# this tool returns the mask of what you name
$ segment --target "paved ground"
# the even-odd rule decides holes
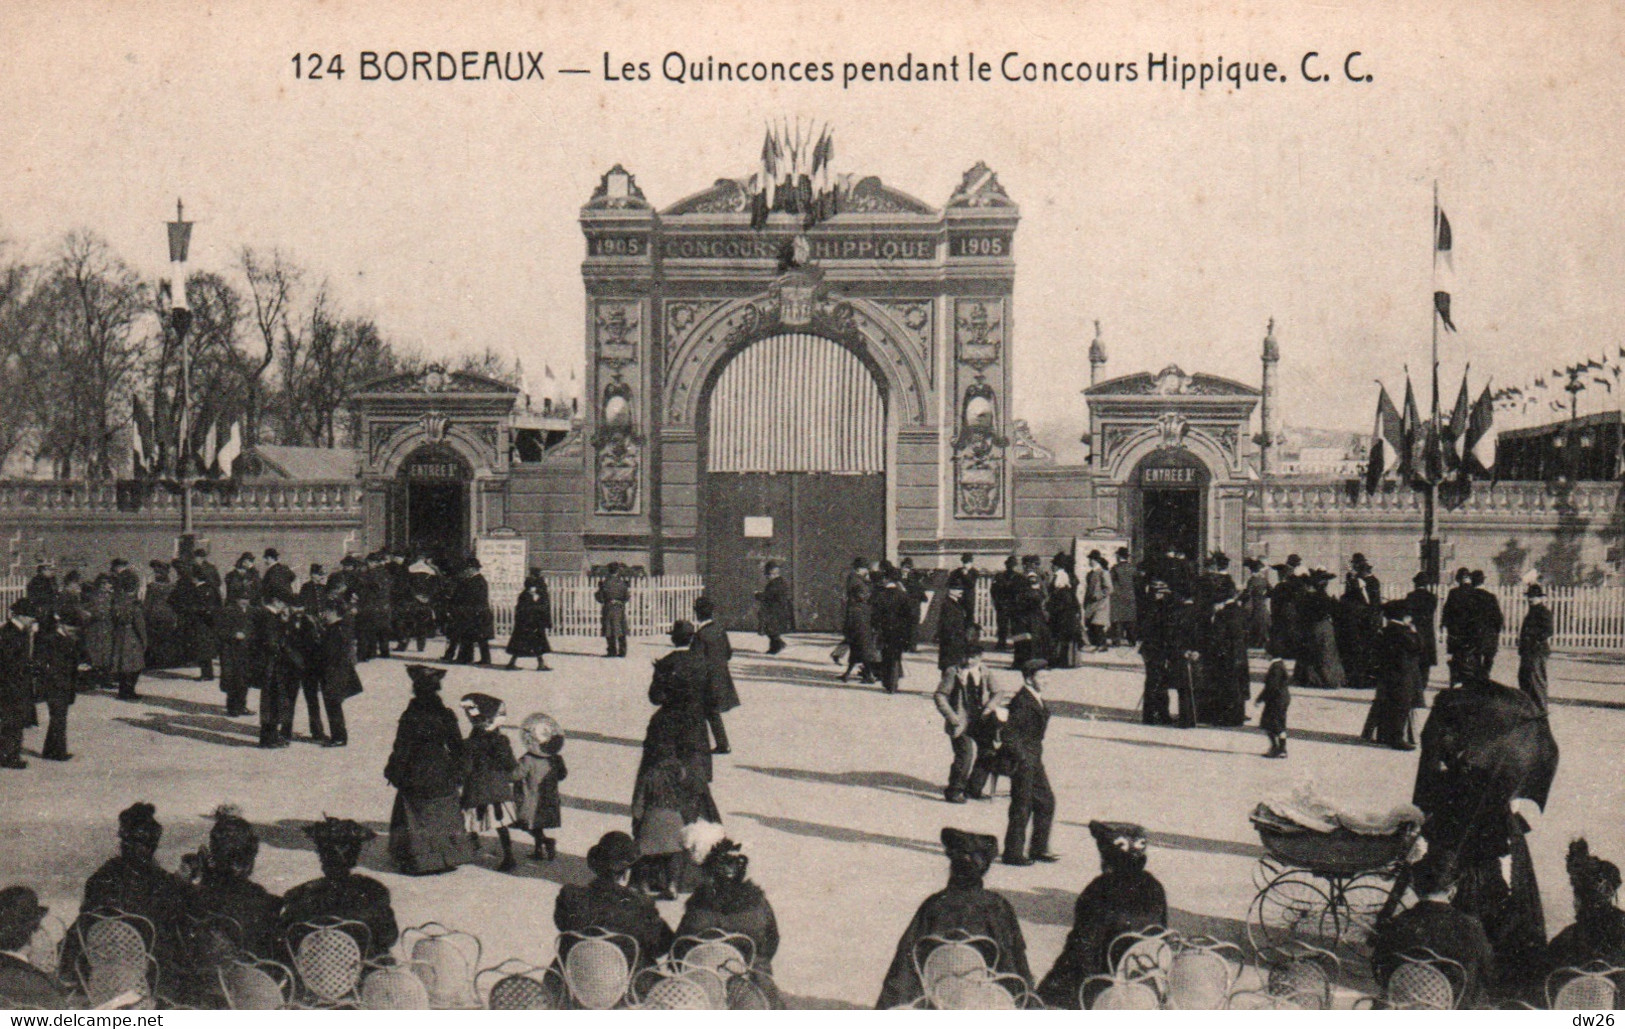
[[[761,638],[736,633],[736,672],[745,706],[727,717],[735,753],[718,761],[714,792],[732,833],[748,845],[753,873],[775,904],[784,941],[774,969],[792,1003],[805,1006],[870,1006],[901,930],[918,903],[946,877],[936,835],[945,824],[1002,835],[1005,800],[950,807],[939,797],[949,752],[928,692],[934,681],[934,655],[922,653],[910,660],[903,696],[837,683],[825,640],[805,638],[774,659],[760,655]],[[1308,778],[1331,796],[1373,808],[1408,800],[1416,756],[1357,743],[1370,693],[1299,691],[1292,706],[1293,742],[1289,761],[1263,761],[1264,739],[1256,729],[1153,729],[1137,724],[1139,664],[1128,651],[1117,651],[1081,669],[1050,673],[1051,723],[1046,759],[1059,802],[1054,866],[994,867],[989,884],[1009,896],[1022,920],[1033,968],[1041,975],[1061,948],[1076,893],[1099,869],[1086,824],[1092,818],[1136,820],[1153,830],[1152,869],[1167,886],[1175,927],[1242,939],[1259,848],[1246,816],[1258,800]],[[162,674],[144,677],[139,702],[87,695],[73,708],[72,763],[34,762],[25,772],[0,772],[0,882],[31,882],[60,916],[71,917],[85,876],[114,850],[116,812],[136,799],[153,800],[167,829],[160,857],[171,868],[207,834],[206,814],[223,801],[240,805],[265,839],[256,878],[280,892],[319,873],[301,824],[324,813],[358,818],[384,831],[392,798],[381,774],[397,718],[409,694],[402,661],[363,665],[364,694],[349,704],[352,746],[332,751],[301,743],[282,751],[256,750],[254,719],[226,719],[214,685]],[[558,884],[588,878],[582,855],[603,831],[628,826],[627,805],[646,719],[649,662],[665,648],[635,642],[627,660],[601,660],[596,640],[563,640],[552,674],[456,668],[446,678],[447,699],[478,689],[504,697],[515,720],[538,708],[553,713],[569,730],[565,817],[557,863],[524,862],[518,875],[498,874],[492,838],[479,865],[418,880],[390,872],[381,839],[368,850],[363,863],[391,887],[402,926],[436,919],[481,935],[488,965],[515,955],[541,963],[553,953],[552,907]],[[1570,921],[1570,898],[1561,863],[1569,838],[1584,831],[1602,856],[1625,860],[1625,761],[1625,671],[1616,660],[1554,660],[1554,724],[1564,755],[1549,810],[1531,841],[1552,932]],[[30,731],[27,750],[36,755],[41,733]]]

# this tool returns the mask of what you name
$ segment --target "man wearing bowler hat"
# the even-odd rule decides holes
[[[1055,811],[1055,800],[1043,762],[1043,741],[1049,716],[1037,675],[1048,666],[1043,658],[1035,658],[1022,665],[1023,684],[1006,706],[993,708],[992,715],[1003,723],[1000,737],[1011,784],[1011,797],[1004,845],[1003,862],[1012,865],[1030,865],[1036,861],[1053,862],[1058,858],[1049,851],[1049,839]],[[1031,826],[1030,845],[1027,838],[1029,822]]]
[[[65,1008],[67,998],[51,977],[30,962],[26,952],[48,909],[40,904],[36,892],[26,886],[12,885],[0,891],[0,1007],[15,1009],[56,1010]]]

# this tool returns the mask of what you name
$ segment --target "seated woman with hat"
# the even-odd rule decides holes
[[[993,968],[995,972],[1017,975],[1030,986],[1031,976],[1026,956],[1025,943],[1014,909],[1006,898],[982,886],[984,877],[999,852],[999,841],[993,836],[944,827],[940,836],[951,866],[947,887],[925,899],[901,936],[876,1006],[884,1010],[917,1001],[925,993],[915,965],[915,947],[924,939],[956,931],[991,939],[999,949]]]
[[[352,820],[329,817],[305,827],[305,834],[314,842],[323,876],[292,888],[285,896],[278,918],[278,935],[292,951],[298,945],[299,926],[323,918],[335,918],[362,923],[368,929],[365,940],[359,940],[365,959],[386,955],[400,934],[388,887],[373,878],[353,873],[363,846],[377,836],[373,830]]]
[[[586,863],[595,876],[587,885],[567,884],[560,888],[555,904],[554,921],[560,933],[581,933],[594,930],[624,934],[637,942],[635,971],[653,964],[670,950],[674,935],[651,899],[628,885],[631,870],[639,858],[637,843],[623,831],[608,832],[587,852]],[[573,937],[561,936],[558,946],[558,958],[561,963],[573,945]]]
[[[34,890],[26,886],[12,885],[0,891],[0,1007],[10,1009],[59,1010],[66,1007],[66,996],[49,975],[29,962],[26,951],[49,909],[41,905]]]
[[[1124,934],[1168,925],[1168,907],[1164,888],[1155,876],[1146,871],[1146,829],[1136,824],[1092,821],[1088,824],[1100,854],[1102,872],[1083,889],[1076,902],[1073,925],[1060,956],[1038,987],[1039,996],[1048,1007],[1078,1009],[1084,1000],[1079,990],[1090,977],[1109,974],[1118,955],[1111,954],[1111,944]],[[1105,985],[1101,984],[1092,990],[1088,1000]]]

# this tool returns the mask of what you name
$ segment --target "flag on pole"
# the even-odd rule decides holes
[[[1468,389],[1466,369],[1455,403],[1444,431],[1444,456],[1447,470],[1454,472],[1460,471],[1465,452],[1462,445],[1466,434],[1471,412],[1471,400]]]
[[[1425,427],[1422,423],[1411,382],[1407,373],[1406,391],[1401,419],[1401,440],[1402,452],[1395,473],[1402,482],[1414,482],[1424,474],[1425,460]]]
[[[218,420],[210,420],[204,439],[200,456],[200,461],[204,474],[213,477],[216,472],[216,460],[219,447],[218,442]]]
[[[133,408],[131,426],[132,478],[146,478],[149,471],[146,441],[151,436],[151,425],[141,401],[138,397],[133,399]]]
[[[216,457],[221,475],[228,478],[232,476],[234,463],[240,455],[242,450],[241,427],[241,420],[239,419],[232,423],[227,441],[220,447]]]
[[[1401,416],[1386,391],[1386,387],[1381,387],[1379,395],[1372,440],[1367,462],[1365,483],[1367,492],[1374,492],[1388,467],[1396,465],[1404,452]]]
[[[1453,272],[1453,242],[1450,224],[1443,210],[1436,203],[1434,208],[1435,222],[1435,250],[1436,260],[1442,260]]]
[[[1487,383],[1473,407],[1469,420],[1464,444],[1464,455],[1467,459],[1469,467],[1475,468],[1486,476],[1493,477],[1496,461],[1497,430],[1494,425],[1493,400]]]
[[[1434,307],[1444,326],[1450,332],[1458,331],[1451,318],[1451,295],[1445,291],[1434,291]]]

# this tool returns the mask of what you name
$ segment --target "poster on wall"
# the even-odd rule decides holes
[[[481,565],[481,571],[488,582],[492,600],[510,600],[523,590],[527,569],[527,540],[510,529],[499,529],[476,540],[476,555]]]

